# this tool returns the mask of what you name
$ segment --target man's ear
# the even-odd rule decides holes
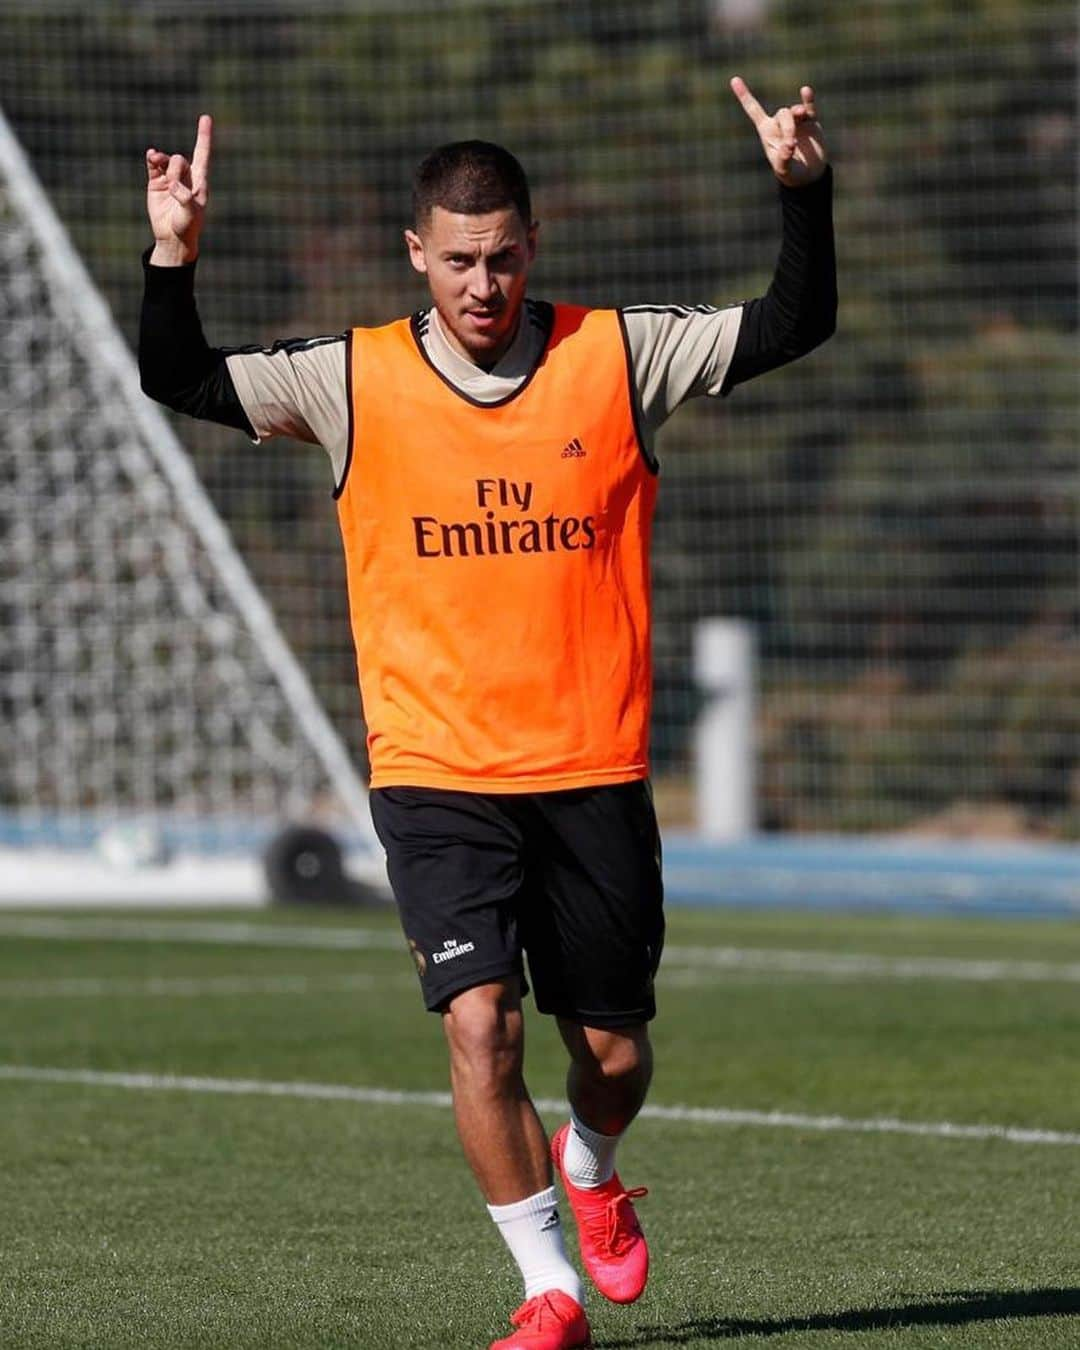
[[[426,274],[427,268],[423,242],[419,234],[411,229],[404,230],[404,236],[408,251],[411,264],[417,272]]]
[[[540,222],[534,221],[528,226],[527,237],[527,258],[530,263],[533,261],[536,255]]]

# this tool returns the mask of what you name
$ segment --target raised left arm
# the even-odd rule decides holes
[[[781,108],[772,116],[766,113],[740,76],[732,78],[730,86],[754,125],[779,184],[782,213],[782,241],[774,275],[766,295],[745,302],[738,337],[722,387],[725,394],[740,383],[785,364],[811,351],[835,332],[837,304],[835,249],[832,218],[832,174],[812,86],[801,86],[800,103]]]

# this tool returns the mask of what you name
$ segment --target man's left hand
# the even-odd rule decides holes
[[[730,82],[731,88],[756,128],[769,163],[781,184],[788,187],[803,187],[822,177],[829,161],[821,126],[818,122],[814,91],[809,85],[802,86],[800,93],[801,103],[779,108],[771,117],[754,96],[742,78],[736,75]]]

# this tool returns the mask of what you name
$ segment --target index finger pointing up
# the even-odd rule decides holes
[[[193,185],[196,189],[207,182],[211,157],[213,123],[210,115],[202,114],[199,119],[196,141],[191,161],[192,179]]]
[[[753,95],[749,88],[741,77],[735,75],[730,82],[730,86],[747,114],[756,126],[760,126],[762,122],[768,120],[769,115]]]

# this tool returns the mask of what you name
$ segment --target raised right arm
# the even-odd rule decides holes
[[[194,300],[194,272],[208,197],[213,127],[211,116],[204,114],[199,119],[195,148],[190,162],[180,154],[168,155],[152,146],[146,152],[148,216],[155,242],[144,256],[144,296],[140,320],[138,360],[143,391],[174,410],[239,428],[254,437],[254,431],[238,397],[222,351],[210,348],[205,339]]]
[[[213,123],[209,116],[200,117],[195,149],[190,162],[181,155],[168,155],[152,147],[147,152],[147,209],[155,244],[144,255],[144,293],[139,332],[139,363],[143,392],[174,410],[242,430],[254,441],[282,434],[326,447],[337,480],[347,456],[348,418],[343,335],[282,341],[271,347],[215,348],[207,344],[197,310],[194,291],[196,263],[207,201]]]

